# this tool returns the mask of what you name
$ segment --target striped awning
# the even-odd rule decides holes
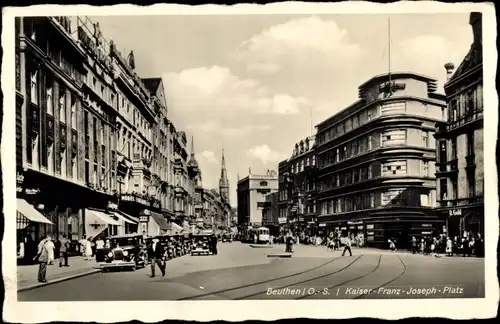
[[[133,216],[127,215],[126,214],[124,215],[118,212],[112,212],[118,219],[126,223],[133,224],[138,224],[138,221],[135,221]]]
[[[92,224],[113,225],[122,225],[118,221],[112,218],[111,215],[104,212],[99,211],[90,209],[86,209],[86,216],[90,224],[94,223]]]
[[[17,198],[17,210],[18,214],[17,220],[18,226],[16,228],[21,229],[25,228],[28,224],[30,222],[40,223],[45,224],[54,224],[49,220],[32,205],[27,202],[26,200]]]

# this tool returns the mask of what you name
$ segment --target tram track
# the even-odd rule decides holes
[[[372,274],[379,269],[381,263],[382,255],[379,255],[378,261],[376,266],[369,272],[355,278],[352,278],[343,282],[337,284],[326,288],[329,290],[340,287],[341,286],[363,278],[367,276]],[[314,297],[314,295],[304,295],[297,298],[295,299],[303,299],[310,298]],[[317,279],[312,279],[314,280],[321,279],[319,278],[315,278]],[[338,272],[334,272],[333,274],[337,273]]]
[[[390,280],[385,282],[373,289],[373,291],[378,291],[380,287],[381,288],[388,285],[393,282],[400,278],[405,274],[407,269],[406,265],[400,257],[401,256],[397,255],[396,256],[399,260],[403,266],[403,271],[397,276]],[[371,294],[371,292],[368,293],[362,294],[361,294],[353,298],[354,299],[359,299],[365,296],[367,296]]]
[[[345,266],[333,272],[329,273],[319,276],[296,282],[295,283],[280,287],[274,289],[281,289],[296,285],[298,285],[310,282],[316,280],[328,277],[329,276],[339,273],[345,270],[355,263],[364,256],[362,255],[361,255]],[[233,299],[236,300],[241,300],[260,295],[264,294],[268,291],[267,290],[261,291]],[[281,279],[277,279],[275,280],[279,280]],[[285,278],[280,278],[283,279]]]
[[[318,269],[322,268],[335,262],[336,261],[341,259],[341,257],[337,257],[333,259],[312,268],[298,272],[283,276],[265,280],[243,285],[239,286],[206,293],[198,295],[186,297],[178,299],[180,301],[191,300],[204,297],[225,293],[258,285],[263,284],[269,283],[275,281],[286,279],[305,274]],[[361,257],[358,257],[355,261],[350,264],[354,262]]]

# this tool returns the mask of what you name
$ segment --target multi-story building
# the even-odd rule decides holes
[[[89,125],[84,123],[84,97],[83,86],[88,69],[87,54],[72,36],[74,30],[68,17],[20,17],[15,19],[16,49],[15,63],[16,73],[16,153],[18,209],[17,221],[18,239],[30,238],[37,241],[43,235],[50,234],[56,237],[61,233],[68,233],[70,239],[77,240],[85,235],[85,215],[90,207],[105,209],[109,201],[113,198],[109,189],[113,188],[110,174],[102,183],[96,173],[85,174],[89,169],[85,163],[86,143],[85,134],[89,133]],[[110,100],[103,104],[100,120],[108,132],[113,132],[113,127],[106,118],[113,118],[113,108]],[[108,141],[105,145],[103,153],[99,142],[98,152],[100,156],[110,160],[113,143]],[[102,166],[102,161],[98,160],[98,166]]]
[[[186,133],[179,130],[174,138],[174,146],[175,158],[174,165],[175,181],[174,186],[175,199],[174,210],[176,223],[183,227],[189,227],[189,223],[194,214],[194,199],[195,201],[194,179],[190,175],[195,176],[195,174],[188,172],[188,163],[187,142]]]
[[[484,171],[483,162],[484,158],[483,137],[483,76],[482,53],[482,20],[481,13],[471,13],[470,18],[470,25],[472,26],[473,42],[469,51],[453,75],[453,64],[449,63],[445,65],[449,78],[444,87],[448,104],[446,121],[439,124],[435,136],[437,143],[437,168],[436,173],[439,209],[445,218],[449,235],[453,236],[484,234]]]
[[[359,86],[359,100],[355,103],[317,125],[316,152],[318,163],[318,226],[329,230],[336,228],[354,233],[363,233],[368,245],[385,246],[388,238],[396,239],[404,246],[411,238],[442,231],[443,219],[435,212],[436,200],[435,162],[436,156],[434,136],[436,122],[442,121],[446,106],[443,95],[436,94],[436,80],[419,74],[402,72],[376,76]]]
[[[270,193],[278,190],[278,176],[275,171],[267,170],[266,174],[262,175],[254,174],[253,175],[249,169],[249,175],[243,179],[239,180],[237,185],[238,223],[238,227],[253,226],[261,226],[262,222],[262,215],[261,206],[265,201],[265,196]]]
[[[315,139],[313,135],[295,144],[292,155],[288,161],[290,172],[290,178],[293,182],[290,202],[288,208],[290,212],[288,216],[288,222],[293,231],[304,232],[307,228],[311,233],[314,228],[316,212],[316,178],[317,174],[316,163],[316,158],[314,149]]]
[[[165,95],[164,85],[160,77],[143,78],[142,81],[146,88],[150,93],[150,101],[157,119],[153,125],[153,157],[151,166],[152,180],[152,188],[151,196],[159,200],[161,208],[162,214],[170,217],[174,216],[172,210],[167,208],[168,204],[169,186],[170,180],[169,175],[168,162],[169,158],[168,131],[170,121],[168,119],[168,110]]]
[[[278,221],[280,228],[280,232],[286,231],[287,222],[289,211],[289,207],[292,206],[291,198],[292,196],[292,190],[293,184],[291,176],[290,178],[288,159],[279,162],[278,167],[278,177],[279,181],[278,185],[279,197],[278,201],[279,211],[279,216]]]
[[[275,191],[270,193],[265,196],[265,201],[262,206],[262,225],[268,227],[272,233],[275,235],[279,234],[279,217],[280,209],[278,204],[279,200],[279,191]]]
[[[193,200],[193,214],[191,218],[190,223],[191,228],[195,228],[198,222],[202,222],[203,216],[203,195],[202,174],[195,156],[194,145],[194,139],[192,136],[191,141],[191,152],[189,160],[187,165],[188,167],[188,175],[191,180],[192,178],[192,184],[194,193]]]

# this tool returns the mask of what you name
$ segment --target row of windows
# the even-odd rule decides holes
[[[310,157],[308,157],[299,161],[295,163],[292,163],[290,169],[291,173],[294,174],[299,173],[304,171],[305,167],[311,166],[315,166],[316,164],[316,157],[314,156]]]
[[[320,202],[320,215],[326,215],[338,213],[356,211],[387,206],[400,206],[405,207],[409,206],[414,207],[429,206],[431,193],[416,189],[405,189],[398,188],[381,191],[376,191],[357,194],[327,200]]]
[[[306,141],[301,141],[299,145],[299,143],[295,144],[294,150],[293,153],[294,156],[300,154],[302,154],[310,150],[310,140],[308,139],[304,140]]]
[[[448,118],[448,122],[455,122],[460,120],[465,117],[471,116],[477,111],[483,111],[483,94],[482,85],[478,85],[476,88],[467,90],[466,92],[459,94],[450,101],[449,106]]]
[[[318,134],[318,144],[321,145],[346,133],[373,119],[377,114],[377,106],[373,106],[364,109],[343,121],[338,123],[327,130]]]

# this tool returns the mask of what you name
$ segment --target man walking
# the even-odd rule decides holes
[[[166,268],[166,263],[164,263],[164,255],[165,251],[162,245],[160,244],[159,243],[159,239],[155,238],[151,246],[150,250],[148,254],[152,256],[151,271],[151,278],[155,277],[155,270],[157,263],[159,267],[163,277],[165,276]]]
[[[345,246],[344,250],[342,254],[342,256],[344,256],[346,251],[349,251],[350,256],[352,256],[351,247],[351,240],[348,235],[344,238],[344,242]]]
[[[34,260],[38,260],[39,264],[38,275],[38,282],[45,283],[47,283],[46,277],[47,265],[49,261],[49,252],[47,248],[47,242],[49,242],[51,238],[48,236],[44,239],[42,239],[38,246],[38,250],[37,254],[34,258]]]
[[[63,234],[61,239],[59,240],[60,246],[60,250],[59,248],[60,254],[60,260],[59,267],[62,267],[63,265],[63,260],[64,262],[64,266],[66,267],[70,266],[68,264],[68,250],[69,240],[67,240],[66,234]]]
[[[218,254],[217,245],[218,241],[216,236],[214,234],[211,239],[212,251],[213,254],[216,255]]]

